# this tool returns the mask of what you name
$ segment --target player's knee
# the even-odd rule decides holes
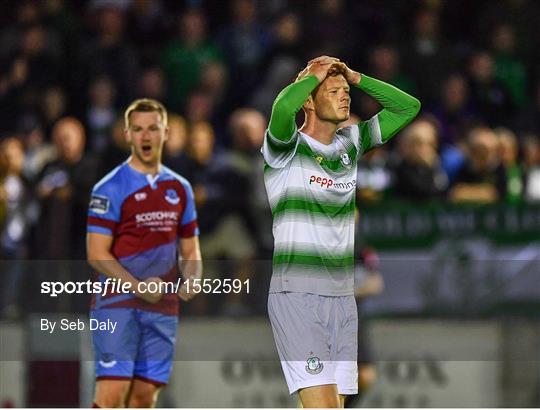
[[[310,408],[340,408],[341,406],[340,401],[338,396],[331,396],[327,397],[321,397],[319,398],[315,401],[311,401],[311,403],[306,403],[308,404],[303,407]]]
[[[96,392],[96,396],[94,401],[99,407],[104,408],[118,408],[125,407],[129,388],[129,384],[124,384],[126,385],[108,386],[107,388],[97,389]]]
[[[157,392],[151,391],[153,392],[147,391],[143,392],[143,391],[135,391],[130,394],[128,406],[132,408],[151,408],[155,407],[157,399]]]
[[[300,390],[299,393],[300,400],[303,408],[341,408],[340,401],[335,385],[325,385],[323,386],[316,386]]]
[[[376,369],[372,366],[366,366],[359,369],[358,377],[359,385],[359,389],[363,391],[367,389],[376,382],[377,376]]]

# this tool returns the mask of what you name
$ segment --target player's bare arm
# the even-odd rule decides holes
[[[124,268],[112,254],[111,251],[113,240],[113,236],[97,233],[87,233],[87,259],[89,264],[97,271],[109,277],[118,279],[131,284],[131,289],[135,291],[135,295],[147,302],[154,304],[160,301],[162,295],[158,292],[152,293],[147,291],[145,286],[143,292],[139,292],[138,285],[139,281]],[[149,277],[144,282],[161,282],[161,279],[156,277]]]
[[[194,291],[188,292],[186,282],[195,279],[200,279],[202,276],[202,261],[199,244],[199,239],[197,235],[189,238],[183,238],[180,243],[179,251],[181,256],[180,269],[184,279],[184,283],[178,292],[179,298],[186,302],[192,299],[196,294]]]

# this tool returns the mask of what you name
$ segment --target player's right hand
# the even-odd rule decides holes
[[[307,76],[314,75],[321,83],[327,77],[330,70],[334,63],[339,62],[339,59],[333,57],[325,56],[321,56],[316,58],[309,61],[307,66],[298,75],[296,81],[298,81]]]
[[[162,299],[161,286],[158,285],[163,281],[158,277],[150,277],[143,281],[146,283],[154,282],[158,284],[157,288],[157,292],[151,292],[151,290],[154,290],[154,286],[150,290],[145,286],[136,291],[136,295],[142,299],[149,303],[154,304],[158,303]]]

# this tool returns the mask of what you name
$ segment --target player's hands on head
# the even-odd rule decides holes
[[[316,58],[309,61],[307,66],[297,75],[296,82],[307,76],[314,75],[321,83],[329,75],[329,71],[333,64],[339,62],[339,59],[333,57],[325,56],[321,56]]]
[[[161,300],[162,296],[160,283],[163,282],[159,277],[150,277],[143,281],[146,283],[154,282],[158,284],[158,286],[153,286],[149,289],[146,287],[141,289],[137,292],[137,296],[149,303],[154,304],[158,303]],[[158,291],[152,292],[157,289]]]
[[[343,62],[338,61],[331,64],[333,65],[330,67],[328,75],[335,75],[339,74],[343,75],[347,82],[352,85],[356,85],[360,82],[361,74],[351,69]]]

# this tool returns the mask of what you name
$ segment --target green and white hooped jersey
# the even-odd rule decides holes
[[[262,152],[266,163],[264,175],[265,184],[273,217],[273,230],[275,245],[273,259],[273,272],[269,292],[302,292],[330,296],[352,295],[354,291],[354,245],[355,197],[357,173],[357,158],[365,151],[381,144],[381,133],[377,115],[360,127],[355,125],[338,130],[331,144],[325,145],[298,130],[287,143],[272,136],[267,129]]]

